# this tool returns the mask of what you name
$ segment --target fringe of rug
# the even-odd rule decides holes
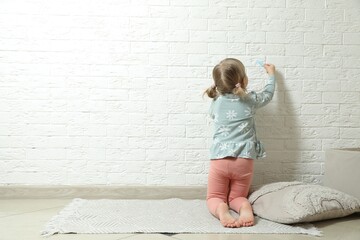
[[[300,228],[299,230],[304,234],[316,236],[320,236],[319,237],[323,236],[323,233],[319,230],[312,224],[304,224],[306,223],[302,224],[294,225]]]
[[[59,212],[58,214],[51,218],[51,220],[46,224],[44,230],[40,232],[42,236],[47,237],[59,233],[61,233],[61,229],[59,229],[59,225],[60,226],[66,221],[67,217],[73,213],[74,209],[82,205],[83,199],[77,198],[75,198],[75,199]]]

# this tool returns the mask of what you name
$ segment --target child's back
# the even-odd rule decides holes
[[[230,93],[219,95],[213,101],[210,108],[210,115],[214,120],[214,133],[213,142],[210,153],[211,153],[210,159],[217,159],[225,157],[238,157],[254,159],[265,157],[265,152],[262,143],[257,138],[254,118],[256,111],[256,109],[265,105],[272,99],[275,87],[275,80],[273,74],[269,79],[269,80],[263,91],[259,93],[251,92],[246,95],[240,96]]]

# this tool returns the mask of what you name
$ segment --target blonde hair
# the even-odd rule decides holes
[[[220,95],[225,95],[223,94],[231,93],[243,98],[246,94],[246,87],[248,79],[245,70],[245,68],[241,61],[233,58],[227,58],[223,60],[213,68],[212,76],[215,84],[208,88],[204,93],[208,95],[211,98],[216,98]]]

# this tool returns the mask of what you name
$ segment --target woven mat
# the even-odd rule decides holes
[[[204,233],[225,234],[229,233],[234,234],[244,233],[255,234],[277,234],[281,233],[288,234],[307,234],[316,236],[320,236],[321,232],[316,229],[312,224],[290,225],[280,224],[256,217],[254,226],[250,227],[236,228],[224,228],[217,219],[208,212],[205,200],[184,200],[180,199],[150,200],[112,200],[108,199],[94,200],[81,199],[77,198],[68,205],[46,225],[42,235],[47,236],[58,233],[99,234],[122,233]],[[232,211],[233,216],[238,215]]]

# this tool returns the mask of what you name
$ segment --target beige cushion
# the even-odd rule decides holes
[[[264,185],[249,196],[249,200],[253,207],[254,213],[260,217],[273,221],[287,224],[303,222],[309,222],[335,218],[346,216],[356,212],[360,212],[360,203],[358,199],[354,197],[334,189],[318,185],[314,185],[297,182],[281,182]]]

